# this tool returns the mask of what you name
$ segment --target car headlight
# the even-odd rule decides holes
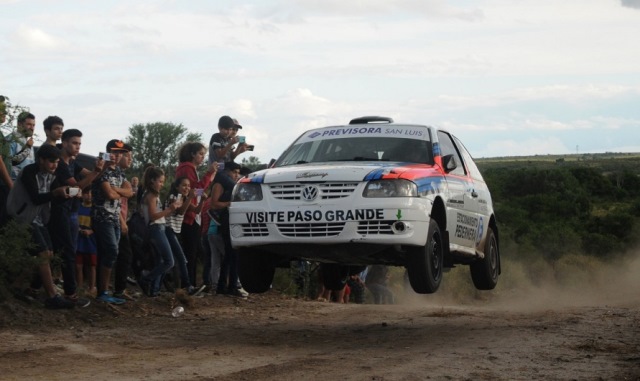
[[[259,201],[263,199],[261,188],[261,184],[247,182],[249,183],[239,183],[234,187],[232,202],[244,201]]]
[[[367,185],[363,193],[363,197],[375,198],[390,197],[417,197],[417,188],[416,184],[410,181],[401,179],[395,179],[393,180],[384,180],[370,181]]]

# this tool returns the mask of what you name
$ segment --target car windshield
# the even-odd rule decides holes
[[[428,140],[390,137],[348,137],[330,139],[307,141],[300,143],[295,143],[285,151],[274,166],[282,166],[298,164],[346,161],[388,161],[433,164],[432,146]]]

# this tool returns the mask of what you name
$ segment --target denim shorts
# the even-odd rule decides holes
[[[35,246],[31,252],[32,255],[35,256],[44,251],[52,251],[53,247],[51,239],[47,228],[46,227],[31,223],[31,230],[33,241]]]

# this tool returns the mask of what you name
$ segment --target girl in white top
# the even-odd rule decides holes
[[[165,208],[175,201],[178,200],[182,202],[182,206],[175,210],[175,212],[166,216],[166,227],[165,232],[170,243],[171,241],[179,242],[177,236],[181,231],[182,224],[186,210],[198,212],[199,214],[202,207],[202,201],[198,202],[198,206],[193,205],[192,200],[196,197],[194,189],[192,189],[190,180],[186,177],[180,177],[174,181],[170,188],[169,195],[165,203]],[[172,246],[172,250],[175,262],[179,271],[181,280],[181,286],[190,294],[196,293],[195,283],[190,280],[187,267],[187,260],[182,247],[178,243],[177,247]]]
[[[182,207],[182,200],[176,200],[169,204],[163,210],[160,198],[160,191],[164,185],[165,177],[161,168],[151,167],[144,172],[143,184],[145,192],[142,201],[142,209],[143,215],[148,225],[149,240],[154,249],[156,260],[155,266],[151,272],[145,276],[141,277],[140,284],[146,295],[151,296],[158,296],[163,275],[174,266],[174,260],[173,249],[177,250],[181,248],[174,234],[170,236],[174,237],[170,240],[166,233],[166,218],[177,210]]]

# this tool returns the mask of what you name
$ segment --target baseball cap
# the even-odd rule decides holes
[[[124,152],[129,150],[125,147],[125,143],[118,139],[111,139],[107,144],[106,148],[107,152],[115,152],[113,151]]]
[[[234,118],[232,119],[234,123],[234,128],[238,129],[242,129],[242,127],[237,120],[237,119]]]
[[[227,129],[234,128],[235,124],[230,116],[225,115],[219,118],[218,127]]]

